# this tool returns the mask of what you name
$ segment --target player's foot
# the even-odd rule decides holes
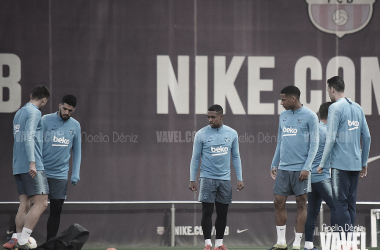
[[[30,242],[27,243],[23,245],[21,245],[17,244],[16,247],[18,250],[30,250],[31,248],[30,244],[28,243]]]
[[[287,250],[287,245],[285,244],[275,244],[274,246],[268,249],[269,250]]]
[[[320,249],[313,247],[312,249],[304,248],[304,250],[320,250]]]
[[[207,246],[203,249],[206,250],[212,250],[212,247],[209,245],[205,245]]]
[[[292,246],[292,250],[300,250],[300,246]]]
[[[216,247],[215,246],[214,250],[228,250],[225,245],[220,245],[222,246]]]
[[[14,249],[17,243],[17,239],[15,238],[11,238],[8,242],[3,245],[3,248],[8,250],[13,249]]]

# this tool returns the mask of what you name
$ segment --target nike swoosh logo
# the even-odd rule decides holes
[[[11,231],[7,230],[7,234],[13,234],[14,232],[15,231]]]
[[[247,231],[249,229],[239,230],[238,228],[237,233],[241,233]]]
[[[374,161],[380,158],[380,156],[377,156],[369,158],[367,162],[369,163]]]

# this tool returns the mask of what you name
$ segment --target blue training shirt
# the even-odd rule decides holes
[[[334,168],[347,171],[361,171],[362,167],[366,167],[368,159],[371,139],[367,122],[363,110],[359,105],[348,98],[340,98],[329,107],[326,139],[326,143],[322,159],[320,165],[323,168]],[[361,145],[361,140],[362,138],[362,148]]]
[[[319,145],[317,153],[315,158],[312,164],[311,179],[311,183],[316,183],[324,180],[328,178],[330,178],[330,173],[328,169],[323,169],[323,174],[318,174],[317,169],[321,161],[325,145],[326,139],[327,125],[320,121],[319,124]]]
[[[14,145],[13,150],[13,175],[27,173],[29,172],[29,166],[30,162],[35,162],[36,170],[45,170],[42,161],[42,130],[41,113],[37,106],[29,102],[23,107],[16,112],[13,122]]]
[[[302,107],[296,110],[286,110],[281,113],[279,119],[279,124],[277,145],[274,157],[270,168],[275,168],[279,164],[279,169],[290,171],[298,171],[305,170],[310,171],[312,163],[314,159],[318,149],[319,136],[318,129],[318,117],[313,111],[303,105]]]
[[[78,182],[80,178],[79,176],[81,159],[81,128],[79,122],[72,117],[65,121],[59,116],[58,112],[42,116],[44,134],[43,151],[43,161],[47,178],[62,179],[68,180],[69,162],[71,154],[70,150],[72,149],[73,155],[73,162],[71,181]]]
[[[239,152],[238,135],[235,130],[225,125],[219,128],[213,128],[209,125],[197,131],[194,139],[193,150],[190,166],[190,181],[195,181],[199,166],[199,162],[201,159],[200,173],[200,177],[223,180],[230,180],[230,158],[232,155],[232,161],[238,181],[242,181],[242,174],[241,161]]]

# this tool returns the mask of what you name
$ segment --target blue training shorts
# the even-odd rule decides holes
[[[293,195],[298,196],[302,195],[311,191],[311,177],[310,179],[311,174],[309,172],[308,179],[300,182],[299,178],[301,171],[289,171],[278,169],[273,190],[274,194],[285,196]]]
[[[19,196],[25,194],[28,196],[31,196],[43,194],[49,194],[49,188],[46,175],[44,171],[42,170],[37,170],[37,171],[36,177],[32,178],[29,173],[26,173],[14,175],[18,191]]]
[[[47,178],[49,186],[49,199],[66,199],[67,189],[67,183],[68,181],[64,179],[61,179]]]
[[[200,178],[200,191],[198,200],[201,202],[211,203],[215,203],[215,201],[225,204],[230,204],[232,201],[232,192],[231,181],[229,180],[223,180],[204,178]]]

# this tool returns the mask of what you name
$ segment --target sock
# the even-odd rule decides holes
[[[17,239],[18,237],[17,233],[13,233],[11,238]]]
[[[286,231],[286,225],[282,226],[276,226],[277,232],[277,244],[286,244],[286,235],[285,237]]]
[[[223,239],[215,239],[215,247],[219,247],[219,246],[223,245]]]
[[[305,248],[309,249],[313,249],[314,247],[313,242],[307,241],[305,241]]]
[[[29,242],[28,241],[28,240],[33,230],[23,227],[23,228],[20,238],[18,238],[18,241],[19,245],[24,245]]]
[[[302,237],[303,233],[295,233],[295,239],[293,245],[293,246],[297,246],[300,247]]]
[[[21,233],[17,233],[17,237],[15,238],[20,239],[21,235]]]
[[[206,239],[205,242],[205,246],[209,245],[212,246],[211,239]]]

